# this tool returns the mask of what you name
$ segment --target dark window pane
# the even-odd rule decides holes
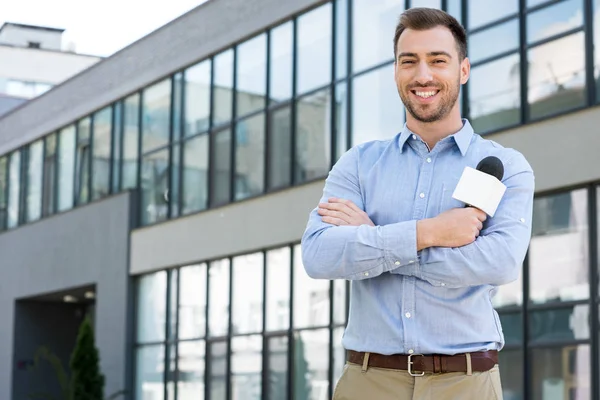
[[[55,209],[56,184],[57,164],[57,134],[53,134],[46,137],[45,142],[44,169],[42,197],[42,211],[44,215],[50,215],[54,213]],[[0,203],[2,200],[1,189],[0,191]],[[0,230],[2,226],[1,217],[0,218]],[[0,180],[2,179],[1,172],[0,173]],[[2,208],[0,205],[0,215]]]
[[[580,32],[561,39],[528,50],[529,68],[529,78],[528,99],[530,107],[530,115],[532,119],[546,116],[580,106],[585,105],[585,64],[584,33]]]
[[[378,2],[374,2],[371,0],[352,0],[352,47],[352,68],[355,73],[386,61],[390,61],[394,59],[394,47],[393,38],[394,32],[399,16],[404,10],[404,1]],[[389,85],[393,86],[393,80],[390,80]]]
[[[288,368],[288,340],[287,336],[282,336],[280,337],[272,337],[268,339],[266,352],[268,367],[267,371],[268,399],[272,400],[283,399],[287,398],[288,378],[287,380]]]
[[[529,249],[530,291],[531,302],[542,303],[554,301],[564,301],[581,300],[589,298],[588,263],[588,230],[587,193],[585,189],[535,199],[533,211],[533,233]]]
[[[149,399],[156,400],[164,400],[164,365],[165,345],[156,345],[154,346],[146,346],[138,348],[136,352],[136,371],[135,388],[136,400],[145,400]]]
[[[516,14],[518,10],[518,0],[505,0],[501,1],[491,0],[468,0],[468,28],[473,29],[501,19],[512,14]]]
[[[294,399],[326,399],[329,387],[328,370],[329,372],[329,360],[324,360],[323,355],[329,352],[329,329],[316,330],[294,332]]]
[[[287,22],[275,28],[271,31],[270,46],[270,89],[270,102],[278,102],[286,100],[290,98],[292,93],[292,69],[293,57],[292,53],[293,47],[293,27],[292,22]]]
[[[178,391],[178,399],[183,400],[193,399],[196,400],[203,400],[205,387],[204,383],[205,367],[205,357],[206,347],[204,341],[196,341],[192,342],[179,342],[179,355],[178,368],[179,372],[177,385]]]
[[[176,326],[177,328],[177,309],[178,287],[178,269],[171,269],[169,275],[169,301],[168,305],[169,309],[168,332],[167,340],[172,341],[177,339]],[[173,357],[173,352],[176,349],[171,349],[171,357]],[[171,360],[174,362],[174,359]]]
[[[8,180],[8,161],[7,157],[1,157],[0,160],[0,231],[2,231],[6,228],[7,216],[7,212]]]
[[[43,140],[38,140],[29,146],[27,176],[27,195],[26,204],[27,208],[26,213],[26,217],[27,221],[35,221],[41,217],[42,184],[43,160]]]
[[[90,199],[90,195],[89,191],[90,185],[91,147],[91,118],[88,117],[78,122],[77,139],[76,164],[76,174],[75,178],[77,198],[76,204],[86,204]]]
[[[236,125],[235,188],[235,199],[239,200],[263,193],[264,189],[265,138],[265,124],[264,113],[262,113],[244,120],[239,121]]]
[[[335,0],[335,7],[336,11],[335,20],[336,27],[335,48],[335,78],[340,79],[346,77],[347,75],[348,31],[348,0]]]
[[[59,156],[58,199],[58,211],[64,211],[73,207],[74,195],[74,182],[75,160],[75,128],[73,125],[61,130],[59,141]]]
[[[212,181],[211,201],[211,205],[216,206],[230,202],[231,164],[231,128],[213,133],[213,148],[211,154],[212,163],[210,172]]]
[[[554,0],[526,0],[526,4],[528,8],[530,8],[543,3],[547,3],[552,1]]]
[[[123,102],[121,101],[114,104],[114,116],[113,120],[114,124],[113,128],[112,149],[113,158],[112,159],[112,182],[111,189],[112,193],[116,193],[120,191],[121,185],[120,178],[121,180],[121,166],[122,156],[121,151],[123,136],[123,127],[122,123],[123,119]]]
[[[532,386],[533,400],[560,399],[591,399],[590,392],[590,356],[589,345],[573,345],[556,348],[536,348],[531,350],[532,376]]]
[[[122,189],[136,188],[138,176],[138,167],[139,151],[138,147],[139,139],[139,110],[140,104],[139,100],[140,96],[136,94],[127,98],[124,103],[124,130],[123,149],[122,172]]]
[[[447,0],[447,12],[455,18],[460,22],[462,23],[462,0]]]
[[[245,333],[257,333],[262,332],[263,320],[263,292],[264,260],[263,253],[254,253],[233,258],[233,293],[232,316],[232,334]]]
[[[273,189],[288,186],[290,185],[291,175],[291,119],[290,106],[286,106],[270,112],[270,120],[269,139],[268,143],[269,149],[268,179],[269,185],[269,189]]]
[[[513,50],[518,50],[519,44],[519,23],[518,19],[514,19],[507,22],[489,29],[479,32],[469,36],[469,44],[468,53],[470,61],[474,63],[481,61],[498,54]],[[490,43],[494,43],[494,46],[490,46]]]
[[[596,0],[593,5],[593,16],[594,25],[593,29],[594,35],[594,43],[596,50],[594,53],[595,62],[594,66],[596,85],[596,101],[600,103],[600,51],[596,49],[598,49],[600,42],[600,0]]]
[[[208,130],[210,122],[210,92],[211,64],[210,60],[206,60],[190,68],[185,71],[185,118],[184,135],[188,136],[203,132]]]
[[[161,341],[165,339],[166,319],[166,306],[167,274],[165,270],[155,273],[143,276],[139,278],[137,288],[137,343],[143,343]]]
[[[209,345],[210,369],[209,376],[208,376],[210,388],[209,396],[208,400],[226,400],[227,396],[227,342],[216,342]]]
[[[230,265],[229,258],[210,262],[209,271],[209,335],[213,337],[227,335],[229,331],[229,302],[230,280]]]
[[[352,113],[352,146],[372,140],[379,140],[390,139],[403,129],[404,118],[403,112],[404,107],[398,94],[398,90],[392,79],[394,72],[392,64],[355,78],[353,90]]]
[[[293,287],[294,299],[293,303],[294,305],[294,328],[300,328],[329,325],[330,317],[330,298],[329,281],[311,279],[306,273],[302,264],[301,249],[298,244],[294,249],[293,271],[294,275]]]
[[[173,218],[177,217],[179,214],[179,206],[180,192],[179,177],[180,173],[181,153],[181,148],[180,144],[172,144],[171,159],[171,182],[171,186],[168,193],[168,201],[170,205],[170,217]]]
[[[583,2],[580,0],[567,0],[554,5],[529,14],[527,18],[527,43],[533,43],[578,27],[583,26]]]
[[[290,322],[290,290],[291,252],[289,247],[272,250],[267,252],[267,281],[266,308],[266,327],[267,331],[285,330],[289,328]]]
[[[141,180],[142,198],[142,225],[163,221],[167,219],[168,200],[169,168],[169,154],[167,149],[144,156],[142,162]]]
[[[523,353],[522,349],[503,349],[499,354],[499,366],[502,384],[503,394],[504,400],[524,400],[523,376],[524,372],[523,365]]]
[[[544,343],[556,341],[569,341],[589,339],[590,335],[589,328],[589,306],[586,304],[580,304],[572,307],[549,310],[531,312],[529,319],[530,323],[530,343]]]
[[[330,2],[316,9],[300,16],[297,21],[297,30],[298,34],[297,43],[297,93],[304,93],[325,85],[331,81],[332,34],[332,6]]]
[[[207,207],[208,185],[209,147],[209,135],[207,134],[189,140],[184,143],[183,166],[182,208],[182,215],[205,209]]]
[[[331,94],[329,88],[313,95],[299,99],[296,103],[297,122],[296,126],[295,149],[296,156],[295,173],[295,182],[299,183],[322,177],[328,174],[330,166],[330,155],[331,123],[330,119],[331,111]]]
[[[234,55],[233,50],[229,49],[214,57],[214,76],[213,89],[214,93],[213,108],[213,122],[215,125],[230,121],[232,116],[233,94],[233,66]]]
[[[142,128],[143,126],[142,152],[144,153],[163,146],[167,144],[169,140],[170,108],[171,96],[171,79],[166,79],[145,89],[143,93],[143,113]]]
[[[335,120],[336,122],[335,127],[336,147],[335,162],[348,150],[348,142],[347,138],[348,132],[347,120],[348,114],[348,101],[347,84],[343,82],[336,85],[335,92]]]
[[[411,8],[418,7],[424,7],[441,9],[441,0],[411,0],[410,3]]]
[[[21,178],[21,154],[20,150],[16,150],[9,156],[9,174],[8,197],[8,227],[13,228],[18,226],[20,221],[19,217],[21,209],[20,204]]]
[[[206,264],[187,266],[180,269],[179,317],[179,339],[191,339],[204,337],[206,332],[206,307],[207,279]]]
[[[504,313],[500,311],[499,316],[503,332],[506,345],[523,345],[523,334],[522,313],[518,312]]]
[[[93,163],[92,167],[93,175],[93,184],[92,199],[98,199],[106,196],[110,194],[111,151],[111,135],[112,113],[112,108],[108,107],[95,114],[94,119],[93,142]]]
[[[240,44],[237,49],[236,67],[236,83],[237,95],[236,112],[238,116],[247,114],[265,107],[266,91],[266,63],[267,61],[266,34],[262,34],[258,36]]]
[[[469,111],[471,124],[476,132],[482,133],[519,123],[521,119],[520,104],[520,69],[519,55],[515,54],[480,66],[474,67],[471,71],[471,76],[469,80]]]
[[[236,337],[232,338],[231,345],[231,400],[260,400],[262,392],[261,388],[262,382],[262,337],[259,335]]]
[[[183,73],[179,72],[174,75],[173,80],[173,94],[172,99],[173,103],[171,119],[172,132],[171,142],[179,141],[182,136],[182,126],[181,124],[183,111],[182,100],[182,94],[184,82],[183,79]]]

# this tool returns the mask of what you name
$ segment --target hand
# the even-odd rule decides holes
[[[418,247],[421,248],[436,246],[443,247],[460,247],[474,242],[479,235],[487,216],[483,211],[473,207],[468,207],[464,208],[455,208],[446,211],[433,218],[419,221],[417,225]]]
[[[338,226],[342,225],[359,226],[365,224],[371,226],[375,226],[368,216],[367,213],[362,210],[351,201],[349,200],[334,198],[330,198],[327,203],[319,203],[318,214],[322,216],[322,221],[328,223]]]

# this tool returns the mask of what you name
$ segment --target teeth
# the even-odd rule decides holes
[[[429,91],[427,92],[419,91],[414,92],[419,96],[423,98],[427,98],[432,96],[436,94],[438,92],[436,91]]]

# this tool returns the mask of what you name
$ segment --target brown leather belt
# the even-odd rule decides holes
[[[409,355],[402,354],[388,355],[384,355],[376,353],[369,353],[368,366],[375,367],[410,371],[417,374],[422,372],[433,373],[458,372],[467,372],[468,368],[468,363],[466,354],[447,355],[419,355],[415,354]],[[470,353],[471,363],[471,370],[474,372],[482,372],[487,371],[494,367],[498,362],[498,352],[494,350]],[[347,360],[351,363],[363,365],[364,358],[366,353],[349,350],[347,353]],[[409,368],[409,359],[411,363]]]

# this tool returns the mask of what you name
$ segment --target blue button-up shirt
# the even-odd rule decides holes
[[[441,140],[430,150],[425,142],[406,127],[391,140],[374,141],[355,146],[340,158],[327,177],[320,202],[325,202],[331,197],[349,199],[368,214],[375,226],[336,226],[323,222],[316,208],[312,210],[302,241],[303,264],[309,276],[318,279],[343,279],[351,281],[350,312],[342,343],[346,349],[387,354],[452,354],[493,349],[500,350],[504,345],[504,336],[498,315],[491,302],[499,286],[518,279],[530,239],[535,175],[522,153],[504,147],[475,133],[467,120],[463,120],[463,129]],[[433,217],[450,208],[464,207],[463,203],[451,197],[466,165],[475,169],[480,160],[491,155],[498,157],[504,164],[504,183],[507,188],[494,217],[488,217],[479,236],[473,243],[458,248],[432,247],[417,251],[416,220]]]

